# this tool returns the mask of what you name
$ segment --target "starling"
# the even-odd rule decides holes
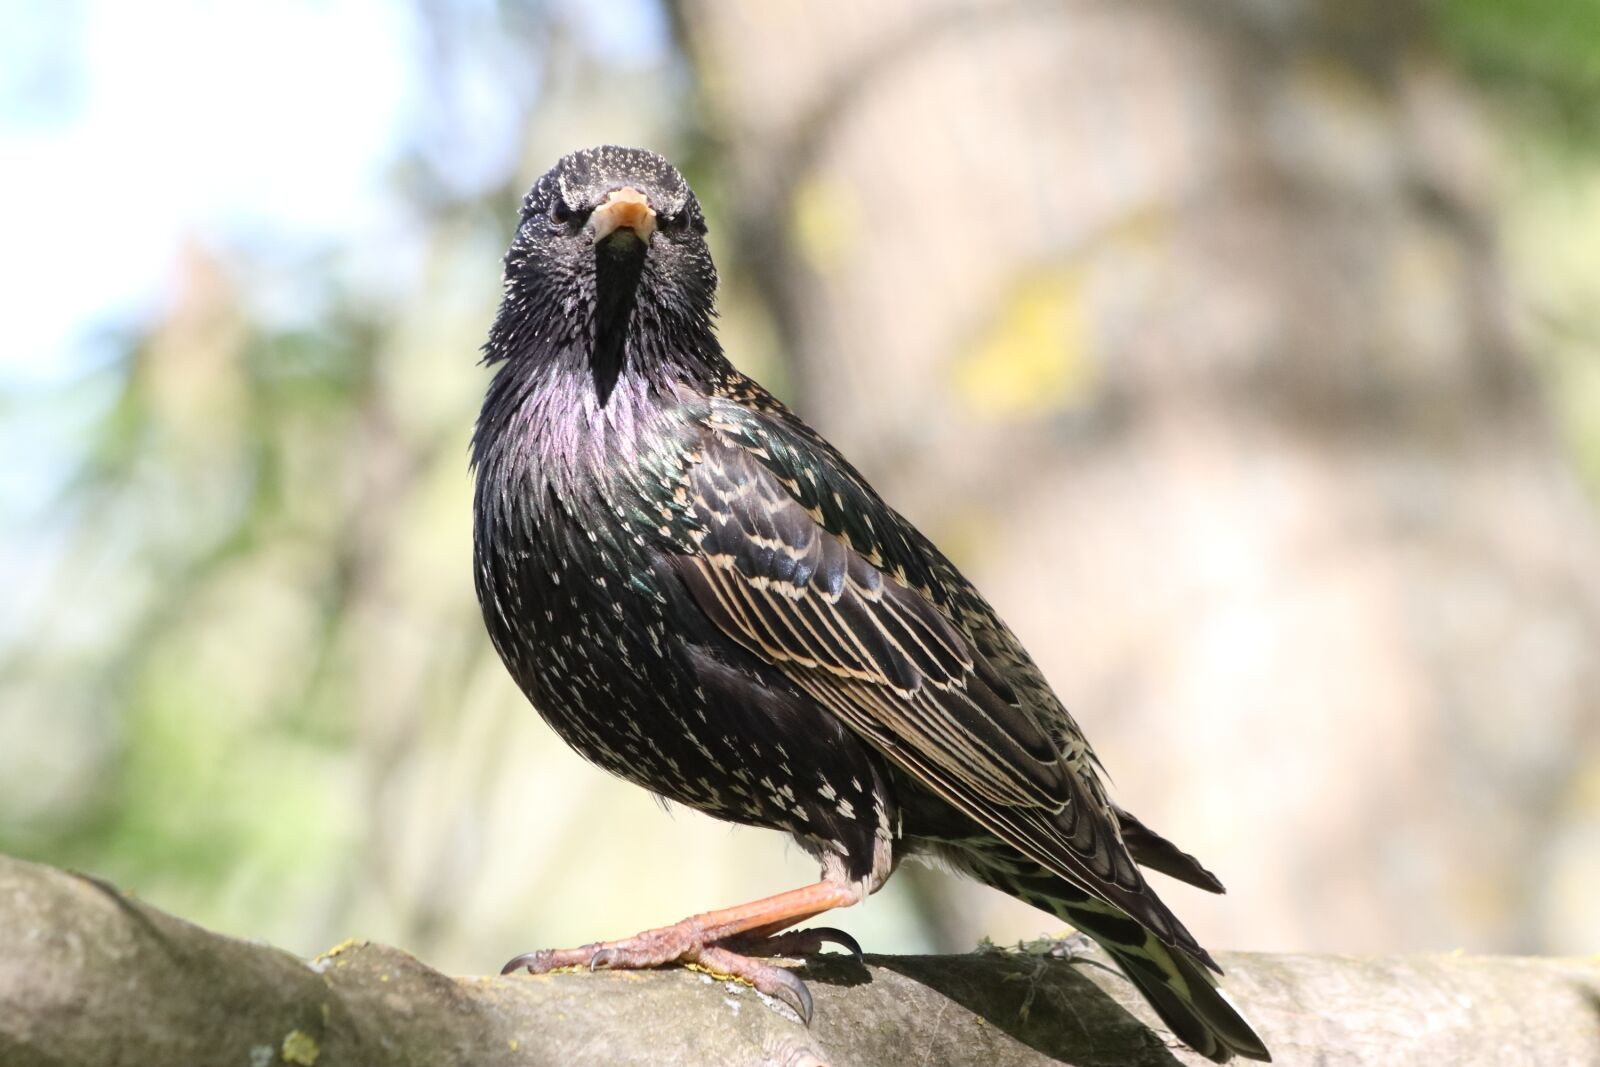
[[[727,821],[789,832],[821,865],[816,884],[616,941],[525,954],[506,966],[538,972],[564,966],[634,968],[693,962],[786,999],[809,1019],[811,997],[795,975],[766,961],[853,940],[836,930],[790,928],[877,891],[905,856],[925,855],[1056,916],[1100,942],[1179,1039],[1210,1059],[1269,1058],[1266,1047],[1216,987],[1217,965],[1146,883],[1140,864],[1215,893],[1223,887],[1202,865],[1109,800],[1087,740],[1017,639],[963,575],[823,438],[725,358],[713,329],[715,280],[702,207],[677,170],[651,151],[606,146],[565,156],[528,193],[505,263],[503,298],[484,349],[495,370],[473,437],[475,586],[489,633],[511,675],[551,727],[586,759],[654,793]]]

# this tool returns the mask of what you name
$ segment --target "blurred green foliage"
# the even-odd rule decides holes
[[[1582,0],[1446,0],[1437,6],[1436,27],[1442,46],[1487,87],[1515,103],[1526,117],[1548,121],[1553,132],[1595,144],[1600,138],[1600,5]]]
[[[1544,379],[1545,393],[1590,493],[1600,498],[1600,4],[1567,0],[1446,0],[1438,6],[1435,24],[1441,46],[1482,88],[1496,118],[1508,172],[1502,233],[1515,276],[1519,279],[1523,330]]]

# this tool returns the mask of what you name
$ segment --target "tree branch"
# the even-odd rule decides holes
[[[1058,1063],[1150,1066],[1202,1062],[1146,1026],[1154,1021],[1129,985],[1091,949],[1067,959],[1021,951],[944,957],[869,957],[865,966],[839,956],[814,961],[804,969],[816,999],[816,1019],[808,1031],[786,1010],[746,987],[686,971],[448,978],[395,948],[351,942],[313,961],[205,931],[86,877],[0,856],[0,1063],[8,1067],[102,1067],[163,1064],[321,1067],[580,1064],[721,1065],[913,1064],[1018,1067]],[[1224,954],[1229,992],[1257,1025],[1281,1064],[1534,1064],[1600,1062],[1600,961],[1464,957],[1353,958]]]

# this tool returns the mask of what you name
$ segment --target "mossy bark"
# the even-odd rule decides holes
[[[999,951],[940,957],[825,957],[804,967],[817,1002],[812,1027],[747,987],[686,970],[501,977],[447,977],[395,948],[353,941],[309,962],[280,950],[211,933],[160,911],[92,878],[0,856],[0,1063],[7,1067],[223,1067],[418,1067],[598,1064],[702,1067],[913,1064],[998,1067],[1062,1064],[1150,1067],[1201,1061],[1146,1024],[1154,1022],[1134,991],[1091,949],[1064,956]],[[1222,953],[1230,993],[1261,1031],[1280,1064],[1600,1064],[1600,961],[1451,957],[1363,958]]]

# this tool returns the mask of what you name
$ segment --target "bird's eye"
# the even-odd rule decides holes
[[[673,232],[682,232],[690,228],[694,220],[690,209],[686,206],[680,210],[669,215],[664,215],[659,218],[659,224],[662,229]]]
[[[549,210],[549,218],[554,223],[562,225],[566,224],[574,217],[575,213],[560,196],[552,199]]]

